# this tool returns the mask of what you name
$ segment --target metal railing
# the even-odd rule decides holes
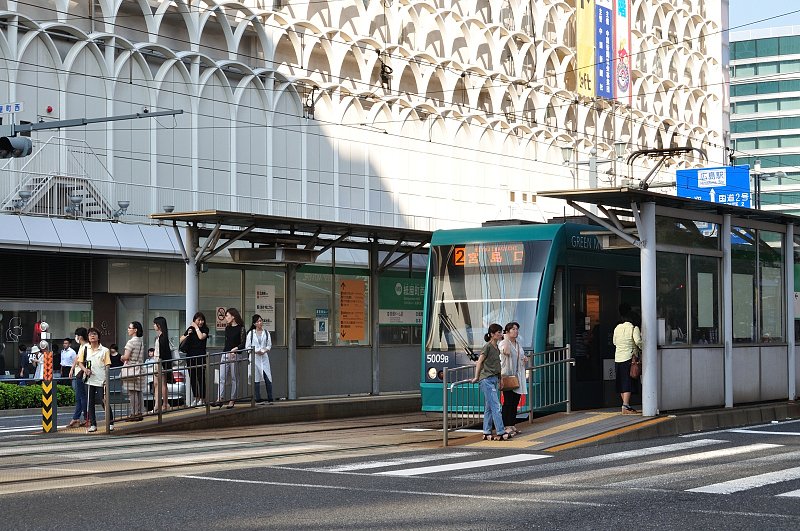
[[[108,368],[105,390],[105,409],[106,419],[113,418],[115,422],[124,421],[135,421],[145,417],[157,417],[157,425],[163,422],[164,417],[176,412],[204,406],[206,416],[214,410],[221,409],[227,402],[246,403],[252,407],[256,406],[255,397],[255,353],[252,348],[233,353],[223,352],[209,353],[204,356],[174,358],[166,369],[163,364],[152,361],[140,364],[131,364]],[[166,388],[167,408],[163,407],[164,400],[162,379],[167,379]],[[200,390],[203,396],[194,396],[192,382],[195,378],[195,389]],[[142,410],[133,401],[138,401],[137,392],[141,393]],[[202,404],[195,404],[195,400],[201,400]],[[107,421],[106,432],[110,431]]]
[[[575,359],[571,357],[571,349],[569,344],[564,347],[531,354],[530,366],[526,368],[528,391],[527,397],[531,412],[529,422],[533,421],[533,411],[540,411],[549,409],[565,404],[567,413],[571,413],[571,369],[575,364]]]
[[[533,423],[533,411],[541,411],[564,405],[567,413],[571,413],[571,368],[575,363],[569,344],[564,347],[526,355],[530,356],[530,364],[526,369],[527,401],[529,412],[529,422]],[[473,426],[482,421],[484,409],[484,399],[478,384],[471,383],[475,369],[474,364],[452,368],[444,368],[442,375],[443,386],[442,413],[443,446],[448,446],[448,435],[450,431]]]
[[[443,446],[447,446],[449,431],[471,426],[482,419],[483,413],[483,396],[477,384],[472,384],[471,380],[475,372],[475,365],[468,365],[454,368],[445,368],[442,375],[443,385],[443,398],[442,402],[443,420]]]

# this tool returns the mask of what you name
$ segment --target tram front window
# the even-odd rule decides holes
[[[550,241],[530,241],[526,242],[500,242],[438,246],[432,248],[431,270],[432,282],[428,303],[426,350],[455,353],[457,365],[464,365],[476,357],[484,343],[484,335],[490,323],[504,324],[514,320],[521,324],[521,338],[524,347],[530,348],[533,341],[533,331],[542,277],[550,246]]]

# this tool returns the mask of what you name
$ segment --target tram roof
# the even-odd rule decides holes
[[[323,246],[334,241],[343,246],[352,246],[355,239],[356,246],[361,247],[368,241],[375,241],[390,245],[399,245],[398,250],[410,247],[421,247],[430,242],[432,232],[428,231],[332,221],[216,210],[197,211],[164,213],[156,213],[149,215],[151,219],[164,222],[183,222],[197,227],[201,236],[208,236],[216,226],[231,236],[249,229],[249,233],[241,239],[256,243],[293,243],[309,246],[319,245]]]
[[[693,213],[700,215],[719,215],[728,214],[736,218],[783,225],[789,224],[800,225],[800,217],[777,211],[761,210],[699,200],[634,188],[621,187],[619,188],[579,189],[539,192],[540,196],[581,203],[586,203],[623,210],[630,211],[632,203],[638,203],[651,202],[660,207],[679,209],[686,212],[686,218],[691,218]]]

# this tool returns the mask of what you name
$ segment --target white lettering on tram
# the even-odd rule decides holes
[[[578,248],[596,250],[602,250],[602,246],[597,238],[593,236],[583,236],[575,235],[571,237],[570,246],[573,248]]]

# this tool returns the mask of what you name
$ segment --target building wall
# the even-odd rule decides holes
[[[122,220],[139,220],[169,204],[180,210],[216,208],[428,229],[472,225],[487,219],[510,216],[541,220],[563,212],[563,205],[536,199],[536,191],[588,186],[586,167],[564,165],[560,147],[577,146],[576,162],[587,159],[593,147],[599,159],[614,159],[613,142],[625,142],[628,153],[637,149],[689,145],[707,149],[711,165],[723,163],[725,101],[717,84],[722,78],[724,47],[719,25],[728,2],[634,0],[631,6],[633,63],[631,104],[576,97],[576,2],[500,0],[381,2],[291,2],[284,6],[252,0],[240,4],[186,3],[181,1],[72,3],[64,1],[23,3],[2,0],[0,10],[8,11],[0,25],[0,101],[24,101],[25,109],[15,118],[32,121],[129,114],[149,110],[183,109],[178,116],[115,122],[34,134],[37,149],[46,145],[41,155],[8,162],[0,193],[2,210],[36,176],[58,174],[77,181],[83,178],[105,184],[84,194],[103,196],[100,207],[83,215],[108,218],[121,199],[132,202]],[[600,185],[619,183],[622,177],[644,177],[648,166],[627,167],[621,162],[601,168]],[[61,216],[69,194],[61,190],[48,211],[28,204],[26,212]],[[56,134],[73,138],[70,146],[47,141]],[[69,165],[76,156],[100,161],[89,169],[86,163]],[[679,166],[698,166],[700,159],[673,160]],[[663,180],[672,180],[674,167],[663,174]]]
[[[763,180],[761,190],[762,208],[782,210],[795,213],[800,212],[800,26],[735,32],[731,36],[731,139],[737,164],[748,164],[753,170],[756,160],[760,161],[762,171],[769,180]]]

